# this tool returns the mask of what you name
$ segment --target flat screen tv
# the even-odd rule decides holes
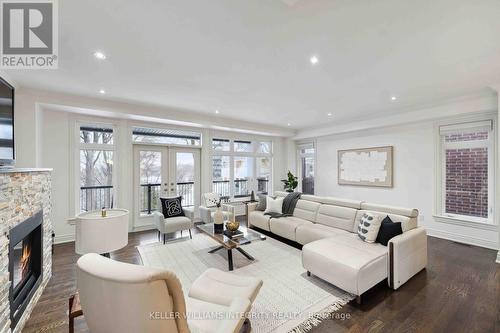
[[[2,78],[0,78],[0,166],[9,166],[13,165],[15,160],[14,141],[14,88]]]

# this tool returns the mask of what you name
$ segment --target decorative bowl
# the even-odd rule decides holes
[[[238,221],[230,221],[226,223],[226,226],[229,231],[234,232],[237,230],[238,230],[239,226],[240,225]]]

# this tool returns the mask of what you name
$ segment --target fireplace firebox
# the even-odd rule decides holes
[[[11,328],[13,329],[16,325],[37,289],[41,283],[42,279],[43,243],[43,229],[43,211],[39,212],[27,219],[10,230],[9,235],[9,275],[11,283],[9,293]]]

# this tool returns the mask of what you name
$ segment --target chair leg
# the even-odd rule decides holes
[[[179,231],[181,232],[181,238],[183,234],[183,230]]]
[[[163,234],[163,244],[166,244],[166,234],[167,233]]]
[[[190,239],[192,239],[192,236],[191,229],[187,229],[189,230]]]
[[[161,239],[161,233],[158,229],[158,240],[160,243]]]
[[[251,331],[251,324],[249,319],[247,317],[244,322],[240,331],[242,333],[250,333]]]

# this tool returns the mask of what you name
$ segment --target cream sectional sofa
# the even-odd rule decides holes
[[[427,236],[424,228],[417,226],[418,210],[372,204],[367,202],[309,195],[302,195],[291,217],[271,218],[260,211],[255,210],[257,204],[249,205],[248,226],[254,226],[303,245],[302,252],[303,266],[308,272],[342,289],[359,296],[383,280],[387,279],[390,287],[397,289],[427,265]],[[392,238],[387,246],[377,243],[368,243],[361,240],[357,234],[358,223],[365,212],[389,216],[393,222],[401,222],[403,234]],[[278,196],[285,196],[287,192],[274,192]]]

